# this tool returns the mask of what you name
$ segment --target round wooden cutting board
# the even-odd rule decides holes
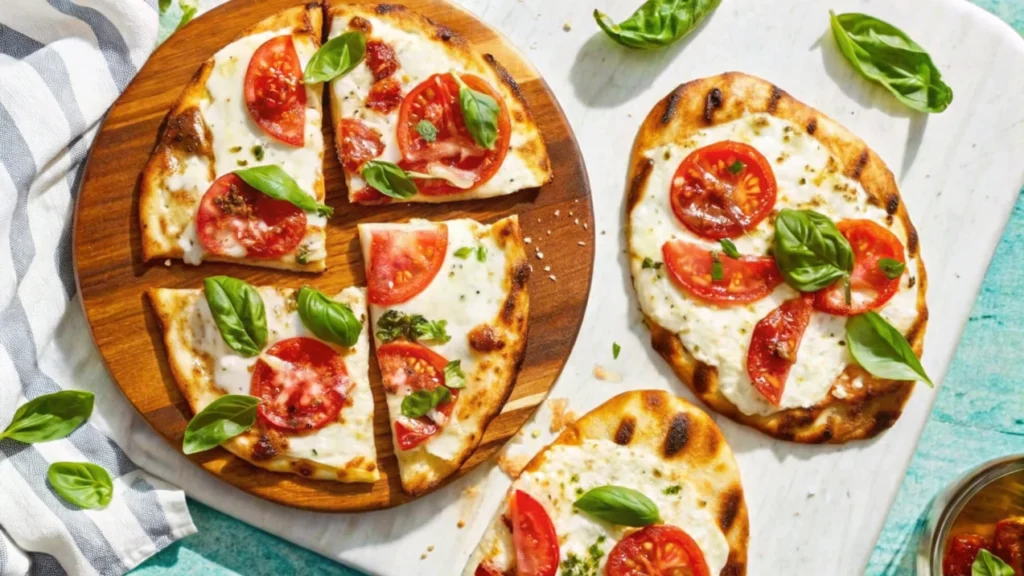
[[[296,5],[296,0],[237,0],[218,7],[175,34],[155,52],[110,111],[94,143],[77,203],[74,236],[75,267],[81,300],[96,343],[114,380],[144,417],[173,446],[180,449],[183,433],[192,413],[171,376],[157,318],[144,297],[145,288],[200,288],[204,277],[226,273],[254,284],[297,288],[308,283],[331,295],[348,286],[366,284],[355,225],[361,222],[404,221],[414,216],[437,220],[469,217],[486,223],[517,213],[525,236],[532,238],[528,348],[520,375],[502,412],[490,423],[479,446],[454,477],[461,476],[494,454],[525,422],[544,399],[566,362],[583,319],[594,264],[593,217],[589,185],[578,145],[556,99],[531,65],[498,33],[466,11],[444,0],[405,0],[406,6],[461,34],[480,51],[493,54],[517,80],[546,141],[555,177],[550,185],[499,198],[435,205],[420,204],[367,207],[348,204],[341,166],[336,161],[332,137],[326,137],[325,172],[327,203],[336,209],[327,229],[328,270],[318,276],[215,263],[194,267],[179,262],[143,264],[141,253],[137,182],[169,108],[200,65],[249,26],[278,11]],[[274,473],[255,467],[219,448],[193,456],[191,460],[226,481],[252,494],[290,506],[327,511],[356,511],[392,507],[412,499],[401,491],[376,360],[370,362],[375,404],[376,445],[382,477],[376,484],[345,484]],[[534,247],[544,252],[543,261],[534,256]]]

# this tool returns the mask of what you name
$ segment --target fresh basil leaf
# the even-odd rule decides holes
[[[477,144],[486,149],[490,150],[494,149],[498,134],[498,117],[500,113],[500,109],[496,100],[488,95],[470,88],[454,71],[452,75],[459,86],[459,96],[460,106],[466,127]]]
[[[741,257],[735,245],[731,240],[727,239],[722,239],[719,241],[723,252],[730,258],[737,259]]]
[[[853,254],[849,243],[829,218],[815,211],[784,209],[776,216],[773,254],[779,269],[788,284],[801,292],[813,292],[824,288],[849,275],[853,268]]]
[[[333,209],[323,204],[318,203],[315,199],[300,188],[293,178],[277,165],[264,165],[234,171],[234,173],[252,187],[270,197],[279,200],[286,201],[305,211],[329,217],[333,214]]]
[[[712,250],[711,254],[712,260],[712,271],[711,273],[712,281],[719,281],[723,280],[724,276],[724,270],[717,252]]]
[[[308,84],[314,83],[327,82],[347,73],[356,67],[364,57],[366,44],[364,34],[358,31],[351,31],[342,34],[323,44],[310,60],[305,69],[303,81]]]
[[[878,262],[880,270],[890,279],[896,279],[900,277],[905,270],[905,264],[897,260],[889,258],[881,258]]]
[[[456,359],[447,363],[444,370],[445,382],[445,386],[450,389],[461,389],[466,387],[466,377],[461,367],[461,360]]]
[[[868,15],[856,13],[836,14],[830,10],[830,25],[841,52],[861,75],[885,87],[899,100],[914,110],[936,113],[946,110],[953,98],[953,91],[941,80],[941,74],[926,51],[895,26]]]
[[[462,247],[455,251],[454,256],[455,256],[461,259],[467,259],[470,255],[474,253],[475,249],[472,247]]]
[[[621,346],[617,343],[613,342],[612,348],[613,354],[613,359],[617,359],[619,357],[621,350]]]
[[[387,311],[378,319],[376,336],[383,344],[402,339],[410,341],[422,340],[443,343],[450,341],[451,337],[447,334],[446,329],[447,322],[445,320],[429,321],[421,315],[408,315],[393,309]]]
[[[233,350],[249,357],[258,355],[266,341],[268,333],[265,308],[258,291],[251,285],[241,280],[226,276],[215,276],[204,279],[205,296],[215,323],[226,344]]]
[[[414,340],[430,341],[442,344],[450,341],[451,337],[446,331],[447,320],[429,321],[418,315],[412,323],[412,334]]]
[[[193,454],[211,449],[244,432],[255,424],[260,399],[252,396],[229,394],[216,399],[191,419],[184,432],[183,449],[184,454]]]
[[[746,166],[746,164],[736,159],[732,164],[728,166],[728,171],[732,174],[739,174]]]
[[[437,127],[429,120],[423,119],[418,122],[415,127],[418,134],[422,137],[424,141],[430,143],[435,141],[437,137],[438,131]]]
[[[972,565],[972,576],[1015,576],[1015,570],[1000,558],[992,554],[987,549],[981,549],[975,559]]]
[[[403,399],[401,406],[402,415],[407,417],[414,418],[426,415],[432,409],[448,400],[451,396],[450,390],[445,386],[438,386],[431,390],[418,390],[410,394]]]
[[[54,440],[66,437],[91,415],[94,404],[94,396],[91,392],[72,390],[61,391],[36,397],[19,407],[16,411],[11,422],[0,435],[0,440],[7,438],[29,444]]]
[[[607,15],[595,9],[593,15],[601,29],[616,42],[629,48],[647,50],[668,46],[687,35],[699,25],[701,21],[719,5],[722,0],[647,0],[626,20],[616,25]]]
[[[113,482],[108,472],[103,468],[95,464],[84,462],[56,462],[51,464],[47,472],[47,478],[54,491],[66,501],[84,509],[92,509],[104,507],[111,501],[113,494]]]
[[[342,303],[329,298],[322,292],[304,285],[298,293],[298,311],[303,324],[320,339],[347,347],[355,346],[362,331],[362,324],[349,307]]]
[[[362,176],[370,186],[383,194],[396,199],[405,199],[415,196],[418,190],[410,176],[401,168],[393,163],[376,160],[372,160],[365,163],[361,171]]]
[[[655,261],[649,257],[645,257],[642,263],[642,269],[654,269],[656,270],[662,268],[663,263],[659,261]]]
[[[933,386],[922,365],[904,336],[881,316],[872,311],[848,318],[846,325],[848,346],[851,354],[860,366],[873,375],[885,379],[910,381],[919,380]]]
[[[574,502],[574,506],[590,515],[613,524],[634,527],[641,527],[660,522],[660,515],[656,504],[639,491],[621,486],[606,485],[589,490]]]

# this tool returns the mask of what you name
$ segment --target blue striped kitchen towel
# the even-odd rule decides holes
[[[154,48],[157,38],[157,0],[0,0],[0,429],[6,427],[17,407],[28,399],[63,389],[87,389],[97,396],[92,419],[64,440],[28,445],[0,439],[0,576],[32,574],[120,575],[164,547],[195,531],[182,491],[141,470],[129,457],[139,442],[152,441],[154,435],[111,382],[92,343],[77,297],[71,258],[72,215],[83,163],[102,117]],[[106,509],[83,511],[62,501],[46,483],[46,469],[54,461],[89,461],[103,466],[114,479],[114,498]]]

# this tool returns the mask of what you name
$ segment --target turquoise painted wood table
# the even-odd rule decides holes
[[[1024,359],[1024,325],[1019,320],[1024,314],[1024,202],[1019,200],[996,253],[950,369],[868,567],[867,574],[891,576],[911,574],[917,544],[915,532],[932,497],[951,480],[982,461],[1005,454],[1024,452],[1024,395],[1019,392],[1018,366]],[[331,574],[354,576],[361,574],[190,500],[189,505],[200,532],[171,546],[136,569],[133,574],[147,576],[174,574],[226,575]],[[1024,0],[974,0],[979,5],[1009,22],[1019,32],[1024,33]]]

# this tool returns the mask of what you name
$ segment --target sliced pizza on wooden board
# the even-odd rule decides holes
[[[141,174],[139,210],[144,260],[181,259],[192,265],[205,260],[237,262],[257,266],[314,272],[325,270],[325,229],[330,210],[324,204],[322,113],[322,83],[303,84],[303,70],[320,46],[324,10],[318,2],[311,2],[281,12],[249,28],[202,65],[169,113],[156,147]]]
[[[609,576],[630,576],[644,574],[681,574],[707,576],[746,574],[749,525],[740,475],[733,454],[716,424],[707,414],[681,399],[662,391],[630,391],[612,398],[565,429],[554,442],[535,456],[512,484],[507,497],[466,565],[462,576],[510,576],[520,574],[603,574]]]
[[[330,81],[330,93],[337,152],[344,169],[350,201],[359,203],[408,202],[440,202],[497,196],[543,185],[553,178],[545,143],[517,83],[491,54],[481,54],[459,35],[398,4],[356,5],[335,4],[329,8],[328,43],[348,41],[364,47],[364,57],[352,70]]]
[[[768,82],[737,72],[685,83],[656,105],[641,127],[633,147],[627,197],[627,231],[633,283],[655,347],[690,388],[714,410],[781,439],[803,442],[841,442],[874,436],[896,422],[916,380],[929,381],[919,361],[927,319],[925,269],[919,253],[919,240],[889,169],[867,145],[842,126]]]
[[[313,478],[349,482],[375,482],[379,477],[373,426],[374,404],[369,381],[370,342],[365,288],[347,288],[331,299],[308,286],[298,290],[269,287],[255,288],[240,280],[223,276],[207,278],[204,289],[151,289],[146,293],[159,319],[173,377],[195,415],[224,395],[249,395],[260,399],[255,426],[221,444],[227,450],[259,467]]]
[[[488,225],[466,219],[438,223],[415,219],[406,224],[360,224],[359,231],[367,279],[369,308],[403,490],[414,495],[426,491],[454,472],[478,444],[489,421],[499,413],[516,379],[525,352],[529,306],[527,283],[530,271],[517,218],[513,216]]]

